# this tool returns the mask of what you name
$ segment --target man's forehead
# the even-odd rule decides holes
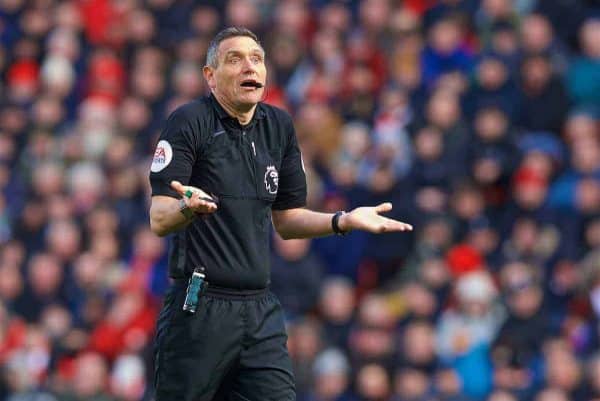
[[[249,37],[243,36],[234,37],[228,38],[222,41],[219,46],[219,52],[222,54],[226,54],[229,52],[244,52],[263,51],[259,44],[256,41]]]

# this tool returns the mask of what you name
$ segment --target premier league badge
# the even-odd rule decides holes
[[[269,194],[276,194],[278,190],[278,172],[275,167],[271,165],[267,167],[264,178],[265,187]]]

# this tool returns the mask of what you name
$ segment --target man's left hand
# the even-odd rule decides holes
[[[378,233],[402,231],[412,231],[412,225],[379,215],[392,210],[392,203],[386,202],[373,207],[359,207],[341,216],[338,223],[339,226],[342,231],[362,230],[374,233]]]

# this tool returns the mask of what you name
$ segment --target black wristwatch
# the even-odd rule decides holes
[[[195,218],[196,217],[196,213],[188,206],[183,198],[182,197],[179,201],[179,211],[187,220],[191,220]]]
[[[347,212],[343,211],[337,211],[333,216],[331,221],[332,227],[333,232],[337,235],[341,236],[346,235],[350,232],[350,230],[344,231],[340,229],[339,224],[339,218]]]

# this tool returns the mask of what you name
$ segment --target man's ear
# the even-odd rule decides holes
[[[211,90],[211,91],[215,89],[216,85],[216,83],[214,75],[214,70],[212,67],[208,66],[204,66],[203,69],[203,73],[204,77],[207,82],[208,86]]]

